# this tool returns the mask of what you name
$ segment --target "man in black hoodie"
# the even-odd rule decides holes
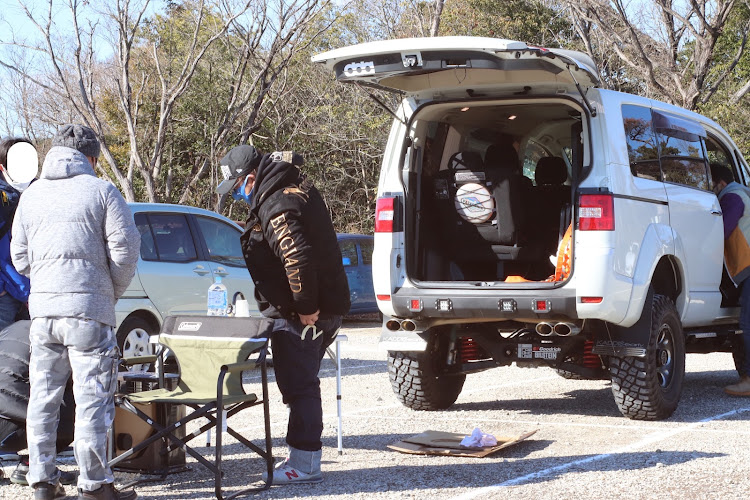
[[[289,456],[274,469],[273,484],[310,483],[322,481],[321,462],[322,407],[318,374],[325,350],[333,341],[343,318],[350,308],[350,293],[334,228],[326,205],[317,189],[300,171],[301,157],[290,152],[261,155],[253,146],[242,145],[234,148],[220,161],[224,181],[217,187],[217,192],[248,203],[251,209],[241,239],[245,261],[255,285],[255,296],[262,314],[275,320],[272,347],[277,384],[290,411],[286,441],[289,446]]]

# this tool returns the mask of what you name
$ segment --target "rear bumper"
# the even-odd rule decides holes
[[[573,321],[578,319],[575,293],[563,288],[556,288],[528,290],[515,289],[489,290],[403,288],[391,296],[391,303],[396,317],[413,320],[418,324],[440,324],[438,323],[497,321],[511,320],[520,322],[561,321]]]

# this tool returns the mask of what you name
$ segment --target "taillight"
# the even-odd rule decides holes
[[[375,222],[374,230],[376,233],[381,232],[396,232],[401,230],[400,224],[399,201],[397,197],[383,197],[377,199],[376,203]]]
[[[582,194],[579,199],[578,220],[578,224],[579,230],[588,231],[592,231],[596,230],[603,231],[612,231],[615,227],[613,196],[608,194]]]

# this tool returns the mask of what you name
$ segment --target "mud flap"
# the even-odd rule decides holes
[[[645,357],[650,336],[654,291],[651,286],[648,291],[642,313],[638,321],[632,327],[624,327],[600,321],[594,322],[594,346],[592,352],[597,355],[623,357]]]

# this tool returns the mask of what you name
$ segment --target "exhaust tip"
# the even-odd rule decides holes
[[[545,322],[541,322],[536,325],[535,330],[539,335],[544,336],[548,336],[552,335],[553,331],[553,326],[550,324]]]
[[[554,327],[554,333],[560,336],[570,336],[578,334],[580,332],[580,328],[577,325],[569,323],[557,323]]]
[[[385,326],[388,330],[393,331],[397,331],[400,329],[401,325],[397,320],[391,319],[387,321],[386,320]]]
[[[416,330],[416,325],[413,321],[409,320],[403,320],[400,325],[403,330],[408,331],[412,331]]]

